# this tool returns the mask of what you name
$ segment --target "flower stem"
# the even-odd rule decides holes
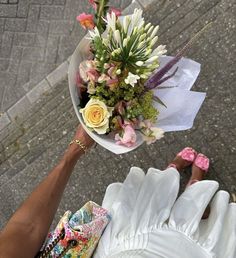
[[[108,2],[108,0],[100,0],[98,1],[97,14],[97,27],[100,33],[103,33],[105,29],[105,24],[103,18],[104,15],[105,17],[106,11],[105,12],[106,6]]]

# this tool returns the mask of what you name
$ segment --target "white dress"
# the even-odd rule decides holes
[[[93,257],[98,258],[124,258],[128,257],[147,258],[211,258],[215,257],[220,258],[236,258],[236,203],[229,204],[229,194],[224,191],[217,191],[219,186],[217,182],[206,180],[198,182],[188,187],[182,195],[177,199],[179,188],[179,174],[175,169],[171,168],[161,171],[151,168],[146,175],[140,168],[133,167],[123,183],[114,183],[107,188],[103,203],[103,207],[110,211],[112,218],[111,222],[107,227],[100,241],[97,249]],[[203,213],[209,202],[211,211],[209,218],[205,220],[201,220]]]

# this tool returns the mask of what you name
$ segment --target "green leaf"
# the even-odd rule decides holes
[[[167,108],[167,107],[163,101],[158,97],[157,96],[153,96],[154,101],[155,101],[162,105],[166,108]]]

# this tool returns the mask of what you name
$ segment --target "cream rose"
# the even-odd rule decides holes
[[[91,98],[90,100],[85,107],[86,108],[80,109],[80,113],[82,113],[82,116],[87,127],[91,128],[97,132],[99,134],[104,134],[106,133],[108,128],[109,128],[109,118],[110,118],[112,114],[113,108],[107,107],[104,102],[100,101],[101,100]]]

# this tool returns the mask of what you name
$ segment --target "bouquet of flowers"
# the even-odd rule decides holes
[[[79,120],[93,139],[106,148],[115,153],[120,154],[134,149],[144,142],[153,143],[164,136],[164,131],[173,131],[191,128],[195,117],[205,97],[205,94],[189,91],[200,72],[200,65],[188,59],[180,60],[191,42],[173,58],[163,56],[167,51],[164,45],[156,46],[158,39],[157,35],[159,27],[146,22],[142,16],[142,10],[135,9],[133,14],[121,17],[121,11],[108,7],[108,0],[89,0],[95,10],[95,16],[83,13],[76,18],[85,29],[89,29],[89,34],[79,44],[71,59],[69,70],[69,83],[72,100]],[[179,68],[173,67],[179,61]]]

